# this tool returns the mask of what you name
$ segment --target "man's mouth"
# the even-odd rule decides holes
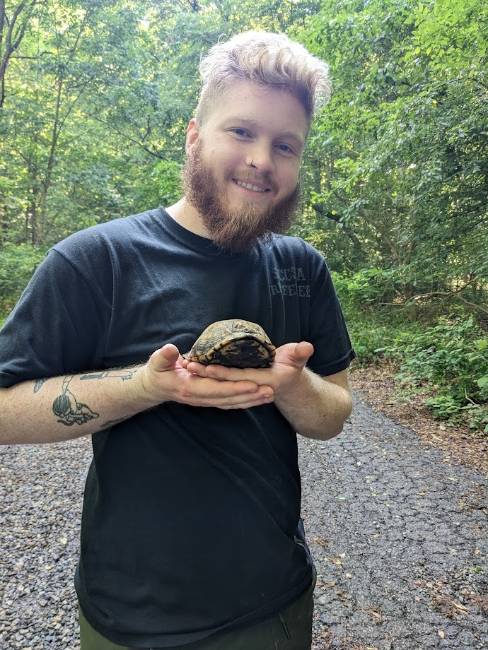
[[[252,183],[246,182],[236,179],[232,179],[234,183],[238,185],[238,186],[251,191],[263,193],[271,191],[270,188],[264,186],[258,185],[256,185]]]

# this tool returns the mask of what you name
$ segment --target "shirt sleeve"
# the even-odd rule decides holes
[[[40,264],[0,332],[0,387],[7,387],[25,380],[76,373],[97,368],[103,356],[105,321],[111,308],[100,301],[96,285],[92,287],[63,254],[51,249],[42,263]]]
[[[325,261],[319,253],[313,250],[314,267],[312,287],[310,325],[310,341],[314,346],[314,352],[308,364],[311,370],[322,376],[334,374],[347,368],[356,355],[353,349],[340,303],[335,290],[329,270]]]

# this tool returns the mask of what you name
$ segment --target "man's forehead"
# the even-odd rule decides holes
[[[295,138],[303,146],[309,129],[309,122],[304,108],[299,100],[290,92],[286,89],[267,86],[248,80],[236,80],[227,85],[218,95],[213,97],[212,105],[208,117],[216,126],[234,120],[247,121],[250,127],[270,129],[277,133],[281,132]]]

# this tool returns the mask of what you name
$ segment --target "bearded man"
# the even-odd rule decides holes
[[[327,66],[284,35],[248,31],[213,47],[200,66],[203,84],[196,115],[187,126],[183,197],[176,204],[105,223],[75,234],[52,248],[0,333],[1,442],[5,444],[44,443],[91,435],[94,454],[84,493],[80,559],[74,580],[79,601],[82,650],[137,648],[182,648],[189,650],[305,650],[310,647],[315,573],[300,517],[300,477],[297,460],[297,434],[325,440],[338,434],[352,408],[346,370],[354,354],[327,267],[321,255],[301,239],[276,234],[288,229],[297,206],[300,165],[314,110],[329,94]],[[237,317],[261,324],[278,349],[271,368],[248,369],[200,365],[181,356],[211,322]]]

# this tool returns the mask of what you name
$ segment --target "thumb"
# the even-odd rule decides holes
[[[295,345],[293,353],[294,358],[299,364],[304,366],[307,362],[314,352],[314,348],[312,344],[306,341],[301,341]]]
[[[158,372],[163,372],[172,369],[175,365],[179,358],[179,350],[174,344],[167,344],[155,351],[149,358],[148,364],[153,371]]]

